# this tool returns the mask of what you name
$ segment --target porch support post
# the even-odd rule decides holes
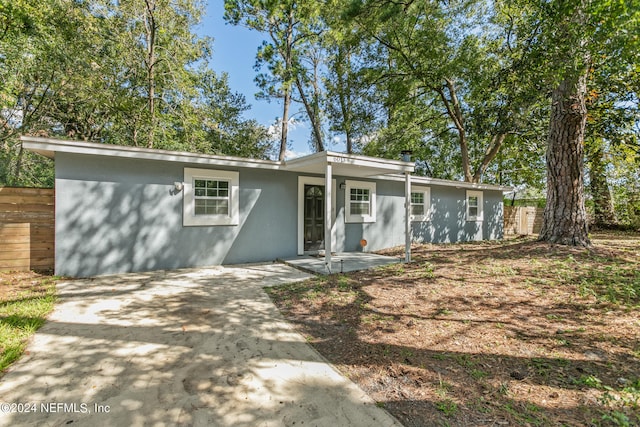
[[[405,172],[405,262],[410,264],[411,260],[411,230],[410,226],[411,224],[410,220],[411,210],[411,177],[410,172]]]
[[[331,231],[332,227],[332,203],[331,205],[332,197],[332,164],[327,161],[325,176],[325,227],[324,240],[325,262],[330,274],[331,272],[331,263],[332,241],[332,235]]]

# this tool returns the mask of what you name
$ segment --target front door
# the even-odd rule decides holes
[[[314,251],[322,249],[324,246],[324,192],[325,187],[318,185],[304,185],[304,251]]]

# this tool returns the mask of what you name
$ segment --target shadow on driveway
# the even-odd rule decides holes
[[[363,392],[328,365],[283,319],[261,287],[304,279],[307,275],[287,266],[272,264],[235,267],[220,267],[110,276],[67,282],[59,285],[59,303],[45,326],[39,330],[28,347],[28,355],[13,366],[0,382],[0,402],[16,403],[12,410],[28,410],[32,413],[0,413],[0,425],[42,426],[77,425],[124,426],[161,425],[244,426],[386,426],[399,425],[391,416],[376,406]]]

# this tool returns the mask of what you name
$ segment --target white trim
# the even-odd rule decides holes
[[[430,187],[422,186],[412,185],[411,189],[411,193],[423,193],[424,197],[424,215],[411,215],[409,219],[413,222],[427,222],[431,220],[431,216],[432,212],[431,207],[431,191]]]
[[[384,170],[390,172],[413,172],[415,168],[414,163],[388,159],[328,151],[325,151],[309,155],[288,160],[285,163],[284,169],[294,171],[305,171],[312,167],[323,168],[322,172],[324,172],[325,164],[330,162],[334,167],[343,166],[350,166],[355,170],[361,168],[370,168],[376,170]]]
[[[345,223],[372,223],[376,222],[376,182],[347,180],[345,182],[346,187],[345,190]],[[351,214],[351,206],[350,193],[351,189],[365,189],[369,190],[369,205],[370,207],[368,215],[355,214]]]
[[[239,172],[233,171],[226,171],[207,169],[184,168],[183,199],[183,226],[195,226],[239,225]],[[195,215],[194,212],[195,201],[193,187],[193,181],[198,178],[208,180],[220,180],[229,182],[229,213],[226,215]]]
[[[466,220],[469,221],[479,221],[477,222],[483,221],[483,192],[479,191],[467,190],[465,200]],[[469,197],[477,197],[477,203],[478,203],[477,207],[478,211],[477,210],[477,215],[471,215],[469,211],[470,210]]]
[[[326,164],[325,179],[325,203],[324,246],[324,255],[325,263],[330,273],[331,273],[331,262],[333,246],[332,226],[333,222],[332,214],[333,214],[332,208],[334,204],[332,198],[333,190],[335,187],[332,183],[332,164],[328,161]]]
[[[420,176],[412,175],[412,184],[430,185],[434,185],[450,187],[454,187],[460,189],[482,190],[501,191],[506,193],[514,190],[514,187],[486,184],[471,183],[462,181],[457,181],[433,178]],[[387,175],[377,175],[371,176],[368,178],[379,180],[404,182],[405,178],[404,175],[396,174],[389,174]]]
[[[297,196],[298,200],[297,225],[298,255],[304,255],[304,185],[318,185],[325,186],[325,178],[321,177],[298,176],[298,189]],[[336,241],[336,191],[336,180],[332,178],[332,188],[331,203],[332,211],[331,209],[332,226],[331,235],[334,242]]]
[[[404,205],[405,209],[405,213],[404,217],[405,223],[405,262],[410,264],[411,260],[411,222],[410,218],[411,204],[411,190],[412,186],[411,181],[411,174],[406,172],[405,177],[405,201]]]
[[[50,158],[54,158],[56,152],[139,159],[187,163],[198,165],[218,166],[235,168],[239,167],[294,171],[308,174],[312,173],[323,174],[325,170],[325,163],[330,160],[333,164],[333,172],[334,176],[361,177],[389,181],[405,181],[404,172],[414,172],[414,163],[365,156],[328,152],[317,153],[283,162],[239,157],[202,154],[106,144],[49,138],[20,136],[24,148]],[[459,188],[481,190],[492,190],[506,192],[514,191],[514,187],[446,180],[412,175],[411,181],[416,184],[447,186]]]
[[[281,169],[283,163],[268,160],[254,159],[230,156],[212,155],[154,149],[87,142],[58,140],[49,138],[29,137],[22,136],[21,139],[23,147],[51,158],[55,158],[55,152],[60,152],[76,154],[96,155],[151,160],[156,160],[228,167],[239,167],[269,169]]]

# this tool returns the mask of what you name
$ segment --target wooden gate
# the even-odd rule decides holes
[[[504,232],[506,235],[513,234],[522,235],[539,234],[541,227],[544,210],[544,208],[529,207],[523,206],[504,206]]]

